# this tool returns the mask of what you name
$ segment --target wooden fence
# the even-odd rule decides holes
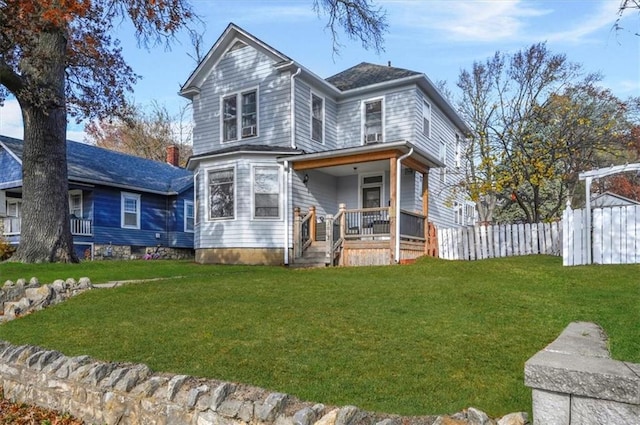
[[[439,258],[455,260],[473,260],[490,258],[538,254],[561,255],[561,225],[557,222],[552,223],[497,225],[465,227],[446,229],[438,229]]]
[[[563,265],[580,265],[588,263],[588,250],[591,249],[592,262],[596,264],[623,264],[640,263],[640,205],[618,207],[596,208],[592,209],[592,222],[590,226],[586,221],[586,209],[572,210],[567,208],[563,214]],[[591,231],[591,247],[588,243],[587,231]]]

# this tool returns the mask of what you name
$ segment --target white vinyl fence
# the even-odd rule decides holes
[[[438,229],[439,257],[444,259],[459,260],[470,260],[536,254],[561,255],[561,226],[559,222],[549,223],[498,225],[479,226],[442,229]]]
[[[586,209],[574,210],[566,209],[563,214],[563,266],[588,264],[587,250],[591,249],[593,264],[623,264],[640,263],[640,205],[618,207],[596,208],[592,209],[592,223],[590,227],[586,222]],[[587,231],[591,231],[591,247],[588,246],[587,237]]]

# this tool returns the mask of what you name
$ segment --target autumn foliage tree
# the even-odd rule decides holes
[[[192,152],[192,147],[190,142],[191,132],[191,123],[186,121],[186,108],[181,109],[177,117],[172,117],[165,107],[154,103],[148,111],[137,105],[131,106],[127,118],[115,117],[94,121],[87,125],[86,130],[89,141],[103,148],[158,161],[166,161],[166,149],[171,145],[179,147],[179,164],[184,167]]]
[[[23,210],[20,246],[13,259],[26,262],[76,261],[70,230],[67,195],[68,187],[66,160],[66,135],[67,115],[80,119],[117,114],[126,103],[125,93],[131,90],[137,76],[125,62],[118,42],[109,35],[115,24],[125,17],[130,20],[141,43],[147,45],[168,40],[192,18],[193,14],[186,2],[178,0],[5,0],[0,3],[0,83],[2,87],[2,98],[12,94],[20,105],[24,123],[24,148],[22,160],[23,178]]]

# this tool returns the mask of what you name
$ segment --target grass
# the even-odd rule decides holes
[[[0,338],[16,344],[35,344],[73,355],[89,354],[97,359],[145,363],[155,370],[242,382],[295,395],[300,399],[338,405],[354,404],[363,409],[408,415],[452,413],[473,405],[495,416],[515,411],[531,411],[531,392],[523,384],[524,362],[558,336],[570,321],[591,321],[600,324],[609,335],[613,358],[640,363],[640,289],[640,265],[563,267],[558,257],[533,256],[466,262],[452,262],[426,258],[410,266],[291,270],[276,267],[206,266],[183,262],[96,262],[77,265],[34,265],[0,264],[0,279],[36,276],[43,282],[56,278],[88,276],[95,282],[123,279],[182,276],[177,278],[124,286],[116,289],[91,291],[60,305],[0,326]]]

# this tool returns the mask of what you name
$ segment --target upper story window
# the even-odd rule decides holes
[[[82,190],[74,190],[69,192],[69,212],[71,218],[83,218],[82,194]]]
[[[229,169],[213,170],[208,172],[208,181],[209,191],[208,195],[209,215],[209,219],[215,219],[234,218],[235,208],[234,183],[235,175],[234,168]]]
[[[323,98],[312,93],[311,96],[311,136],[312,140],[318,142],[323,143],[324,131],[324,100]]]
[[[194,205],[193,201],[184,201],[184,232],[194,232]]]
[[[439,154],[439,158],[441,162],[445,164],[445,166],[441,167],[440,170],[440,178],[441,182],[445,182],[446,170],[447,148],[446,142],[442,138],[440,141]]]
[[[280,218],[280,187],[279,168],[275,167],[254,167],[253,172],[254,218]]]
[[[246,138],[257,136],[258,132],[257,121],[257,89],[233,94],[223,97],[222,102],[222,136],[223,142],[233,141]]]
[[[427,137],[431,138],[431,105],[425,100],[423,100],[422,115],[423,119],[422,128],[423,134]]]
[[[462,149],[460,137],[457,133],[455,136],[455,167],[460,168],[462,164]]]
[[[125,192],[121,192],[121,228],[140,229],[140,222],[141,206],[140,204],[141,196],[138,194],[129,193]]]
[[[384,110],[383,99],[375,99],[377,100],[365,101],[364,104],[364,144],[383,142],[383,114]]]

